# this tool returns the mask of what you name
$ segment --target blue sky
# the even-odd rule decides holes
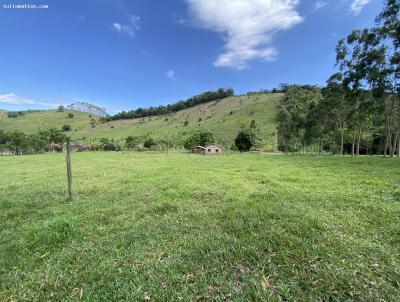
[[[34,0],[28,1],[0,0],[0,34],[2,41],[0,48],[0,108],[12,110],[53,108],[59,104],[68,104],[77,101],[85,101],[106,107],[111,114],[119,110],[171,103],[205,91],[225,87],[232,87],[238,93],[276,87],[281,83],[305,83],[322,85],[334,70],[335,57],[334,48],[339,38],[348,34],[353,29],[372,25],[383,4],[381,0],[160,0]],[[48,8],[8,8],[17,4],[48,5]]]

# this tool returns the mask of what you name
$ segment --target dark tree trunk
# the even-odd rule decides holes
[[[388,128],[387,131],[386,143],[385,150],[385,156],[390,155],[392,152],[393,147],[392,146],[392,134],[390,128]]]
[[[398,144],[399,137],[399,133],[400,129],[399,128],[396,132],[396,134],[393,141],[394,144],[391,151],[390,156],[393,157],[394,157],[394,156],[396,152],[396,148],[398,148],[397,144]]]
[[[321,155],[323,154],[323,138],[321,135],[320,139],[319,152],[320,156]]]
[[[397,149],[397,157],[400,157],[400,134],[398,138]]]
[[[389,138],[387,134],[386,136],[385,142],[384,153],[384,157],[388,156],[387,155],[388,148],[389,142]]]
[[[386,128],[386,138],[385,145],[384,156],[391,155],[393,147],[392,146],[392,120],[394,104],[394,95],[393,93],[390,104],[389,100],[385,99],[385,108]]]
[[[344,146],[344,130],[342,126],[341,131],[341,141],[340,152],[341,156],[343,156]]]
[[[362,127],[360,126],[358,130],[357,146],[356,151],[356,155],[359,156],[360,154],[360,144],[362,133]]]
[[[354,128],[353,132],[352,147],[352,156],[355,156],[355,149],[356,133],[356,128]]]

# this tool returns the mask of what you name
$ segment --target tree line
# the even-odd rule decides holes
[[[284,85],[285,95],[281,102],[278,123],[279,147],[286,152],[307,152],[316,148],[320,154],[327,151],[332,153],[357,155],[369,153],[400,156],[400,103],[399,99],[400,85],[399,79],[400,73],[400,23],[399,19],[400,7],[400,0],[386,0],[382,11],[377,17],[374,27],[361,30],[355,30],[346,37],[340,40],[336,47],[336,65],[339,70],[328,79],[326,87],[321,88],[308,85]]]
[[[64,130],[53,128],[45,131],[39,131],[35,133],[29,134],[19,131],[5,131],[0,129],[0,155],[22,155],[35,154],[47,152],[62,152],[65,146],[66,141],[68,137]],[[98,143],[94,144],[76,143],[72,142],[71,145],[73,150],[80,151],[122,151],[126,150],[143,151],[147,151],[151,150],[156,151],[160,151],[175,147],[174,142],[170,142],[166,140],[156,140],[148,135],[143,136],[129,136],[124,139],[119,141],[114,139],[106,138],[101,138]]]
[[[0,154],[2,155],[6,152],[10,153],[14,155],[31,154],[39,153],[43,152],[50,151],[51,145],[56,144],[62,145],[66,141],[67,137],[63,131],[55,128],[52,128],[46,131],[39,131],[35,133],[31,134],[27,134],[23,132],[19,131],[5,131],[0,129]]]
[[[189,99],[164,106],[163,105],[156,107],[143,108],[139,108],[135,110],[127,111],[123,111],[113,116],[103,117],[101,121],[108,121],[126,119],[133,119],[146,117],[151,116],[156,116],[174,113],[185,109],[193,107],[200,104],[209,102],[211,101],[223,99],[234,95],[234,90],[230,88],[227,89],[221,88],[216,91],[212,91],[206,92],[196,96],[190,97]]]

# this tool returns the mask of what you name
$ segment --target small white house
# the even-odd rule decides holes
[[[221,146],[217,144],[213,144],[205,147],[204,155],[221,155],[223,152],[222,146]]]

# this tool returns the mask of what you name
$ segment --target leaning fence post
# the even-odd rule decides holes
[[[68,190],[69,200],[72,200],[73,196],[72,187],[72,175],[71,166],[70,147],[70,138],[68,138],[67,141],[67,147],[66,158],[67,174],[68,186]]]

